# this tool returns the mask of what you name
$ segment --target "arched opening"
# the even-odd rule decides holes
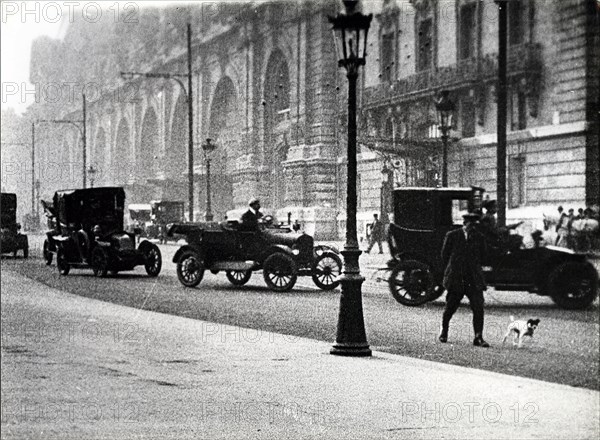
[[[184,94],[180,94],[177,101],[172,117],[171,122],[170,137],[167,150],[166,164],[165,169],[168,177],[173,180],[183,182],[188,169],[188,116],[187,101]]]
[[[223,77],[217,85],[210,112],[209,137],[214,140],[217,146],[216,150],[208,154],[211,161],[211,189],[212,211],[216,220],[222,219],[227,211],[233,208],[233,187],[230,169],[228,169],[228,158],[234,158],[239,131],[235,124],[236,95],[233,81],[228,77]],[[199,203],[206,209],[206,174],[203,179],[204,185],[204,200]]]
[[[117,185],[123,185],[127,183],[131,171],[130,166],[131,162],[129,153],[130,149],[130,132],[128,124],[124,117],[122,118],[119,124],[117,134],[114,151],[113,160],[111,168],[113,175],[113,182]],[[123,162],[127,166],[122,166]]]
[[[269,180],[269,195],[268,206],[273,209],[277,209],[283,207],[285,203],[285,178],[282,162],[286,160],[289,146],[290,117],[290,92],[289,73],[286,60],[281,51],[276,51],[270,57],[267,67],[263,99],[265,103],[264,114],[264,159],[270,173]]]
[[[98,186],[106,181],[106,173],[108,169],[108,156],[106,152],[106,136],[103,128],[99,128],[94,145],[94,156],[91,158],[89,166],[96,170],[95,172],[91,171],[89,176],[90,185]]]
[[[159,145],[158,122],[156,114],[153,108],[149,107],[146,111],[143,120],[139,147],[136,152],[136,162],[137,171],[136,175],[139,179],[139,184],[146,184],[146,181],[155,177],[157,169],[159,156]]]

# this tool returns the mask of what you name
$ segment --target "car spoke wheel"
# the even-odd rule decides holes
[[[241,286],[246,284],[250,280],[252,273],[250,270],[229,270],[225,272],[228,279],[233,285],[237,286]]]
[[[92,252],[91,263],[92,269],[95,276],[100,277],[106,277],[108,272],[108,256],[105,250],[101,246],[96,246]]]
[[[59,271],[60,275],[64,275],[65,276],[69,274],[70,270],[70,265],[67,263],[66,258],[63,251],[59,249],[57,252],[57,267]]]
[[[296,264],[290,256],[280,252],[277,252],[267,257],[263,264],[263,277],[268,287],[272,290],[279,292],[284,292],[292,289],[297,279],[297,269]]]
[[[200,283],[203,277],[205,268],[202,260],[199,254],[193,251],[184,251],[182,254],[177,263],[177,275],[180,282],[187,287],[195,287]]]
[[[561,307],[567,309],[583,309],[589,307],[595,300],[598,295],[598,275],[595,268],[589,263],[575,262],[565,262],[554,269],[551,273],[548,279],[549,292],[554,302]]]
[[[314,283],[322,290],[331,290],[335,288],[339,285],[339,277],[342,271],[342,262],[338,255],[327,250],[317,257],[313,265],[312,272],[312,278]]]
[[[145,257],[145,269],[148,275],[152,277],[158,276],[161,270],[162,266],[162,256],[160,250],[156,245],[152,245],[146,252]]]
[[[52,252],[49,249],[49,244],[47,240],[45,240],[43,246],[43,255],[46,265],[50,265],[52,264],[53,256]]]
[[[390,291],[395,300],[404,305],[409,306],[417,306],[425,303],[433,299],[436,295],[434,278],[432,273],[427,265],[421,262],[414,260],[408,260],[404,261],[400,261],[392,270],[389,280],[389,285]]]

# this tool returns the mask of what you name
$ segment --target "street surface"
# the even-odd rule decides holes
[[[376,283],[377,273],[368,267],[383,264],[387,255],[361,255],[361,266],[367,279],[363,286],[365,320],[368,340],[372,349],[427,360],[476,368],[597,390],[600,389],[599,369],[599,324],[598,301],[587,311],[568,311],[560,309],[548,298],[519,292],[497,292],[490,290],[486,295],[486,320],[484,336],[493,346],[486,350],[472,347],[471,311],[465,301],[451,322],[449,341],[445,346],[436,341],[444,303],[442,299],[416,308],[401,306],[390,296],[386,283]],[[230,284],[223,273],[214,275],[207,271],[198,288],[186,289],[178,282],[172,257],[178,246],[170,244],[160,246],[163,254],[163,270],[157,279],[146,277],[143,266],[132,272],[102,279],[95,278],[90,270],[72,270],[67,277],[59,276],[54,264],[48,268],[40,258],[41,237],[30,237],[33,258],[28,260],[3,258],[2,268],[10,269],[55,288],[78,295],[133,307],[191,318],[331,342],[335,339],[340,290],[326,292],[318,290],[309,277],[301,278],[292,291],[287,293],[275,293],[267,289],[260,273],[254,273],[248,285],[238,289]],[[502,340],[511,315],[520,318],[539,317],[541,321],[533,339],[526,338],[523,348],[518,349],[509,343],[502,347]]]
[[[2,275],[2,438],[9,439],[258,439],[433,439],[596,439],[599,435],[599,392],[595,391],[437,363],[374,351],[372,358],[348,358],[329,355],[329,342],[218,324],[131,308],[66,293],[46,286],[5,268]]]

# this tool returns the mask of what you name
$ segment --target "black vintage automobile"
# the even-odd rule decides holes
[[[22,250],[24,258],[28,258],[29,252],[28,239],[26,235],[21,233],[21,225],[16,221],[17,207],[17,198],[16,194],[10,193],[1,193],[1,202],[0,237],[0,253],[12,253],[15,258],[19,250]]]
[[[468,188],[402,188],[394,191],[394,222],[389,225],[388,241],[392,257],[386,269],[391,271],[388,281],[392,296],[400,303],[409,306],[416,306],[440,297],[444,291],[442,286],[443,270],[441,251],[444,238],[447,232],[462,225],[461,212],[479,210],[482,204],[483,188],[472,187]],[[522,236],[509,234],[508,230],[503,230],[502,240],[489,243],[487,259],[483,268],[487,283],[497,290],[525,291],[551,297],[556,304],[565,309],[581,309],[590,306],[598,295],[598,273],[585,254],[576,253],[569,249],[554,246],[522,248]]]
[[[338,277],[341,273],[342,265],[337,250],[329,246],[315,246],[312,236],[292,232],[288,229],[274,228],[261,223],[258,231],[241,231],[237,221],[177,224],[172,225],[169,230],[169,235],[179,234],[185,236],[187,244],[181,247],[176,253],[173,260],[177,265],[177,274],[180,282],[186,287],[196,287],[201,281],[206,269],[215,274],[224,270],[229,281],[236,286],[241,286],[248,282],[253,271],[262,270],[265,282],[271,290],[281,292],[292,290],[298,276],[312,276],[313,281],[322,290],[332,290],[339,284]]]
[[[159,276],[162,264],[162,258],[159,248],[145,239],[135,248],[135,235],[124,231],[123,225],[125,193],[122,187],[99,187],[86,189],[64,190],[56,192],[53,199],[52,210],[56,218],[56,228],[47,234],[44,256],[48,264],[52,261],[51,256],[55,250],[57,257],[57,265],[61,275],[67,275],[71,268],[84,268],[91,267],[95,275],[105,277],[109,271],[113,274],[123,271],[133,270],[137,265],[144,265],[148,275],[152,277]]]
[[[152,201],[150,204],[151,208],[150,221],[146,228],[146,236],[149,238],[158,238],[161,244],[167,241],[167,225],[171,224],[184,222],[184,202],[180,201]]]

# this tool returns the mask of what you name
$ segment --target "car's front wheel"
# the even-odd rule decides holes
[[[583,309],[588,307],[594,302],[598,295],[598,274],[593,266],[587,262],[577,262],[573,261],[563,263],[556,267],[550,274],[548,281],[548,292],[555,303],[561,307],[567,309]]]
[[[399,261],[393,268],[389,280],[389,285],[390,291],[395,300],[404,305],[409,306],[418,306],[432,300],[436,294],[434,277],[428,265],[419,261],[413,260]]]
[[[325,251],[318,256],[315,260],[312,269],[312,279],[316,286],[323,290],[331,290],[335,288],[339,285],[339,277],[342,271],[342,262],[338,255],[330,251]]]
[[[283,292],[291,290],[297,281],[297,267],[295,261],[288,255],[281,252],[277,252],[267,257],[263,264],[263,277],[267,285],[272,291]]]
[[[154,277],[158,276],[161,270],[162,266],[162,256],[160,250],[156,245],[153,244],[147,248],[144,256],[145,264],[144,262],[145,269],[147,273],[150,277]]]
[[[108,272],[108,255],[106,251],[101,246],[96,246],[92,252],[91,261],[91,265],[94,275],[98,277],[106,277]]]
[[[241,286],[246,284],[250,280],[252,273],[250,270],[227,270],[226,273],[227,278],[230,282],[232,284],[236,286]]]
[[[190,250],[183,252],[177,263],[177,275],[180,282],[187,287],[195,287],[200,283],[203,277],[205,268],[201,257],[197,252]]]

